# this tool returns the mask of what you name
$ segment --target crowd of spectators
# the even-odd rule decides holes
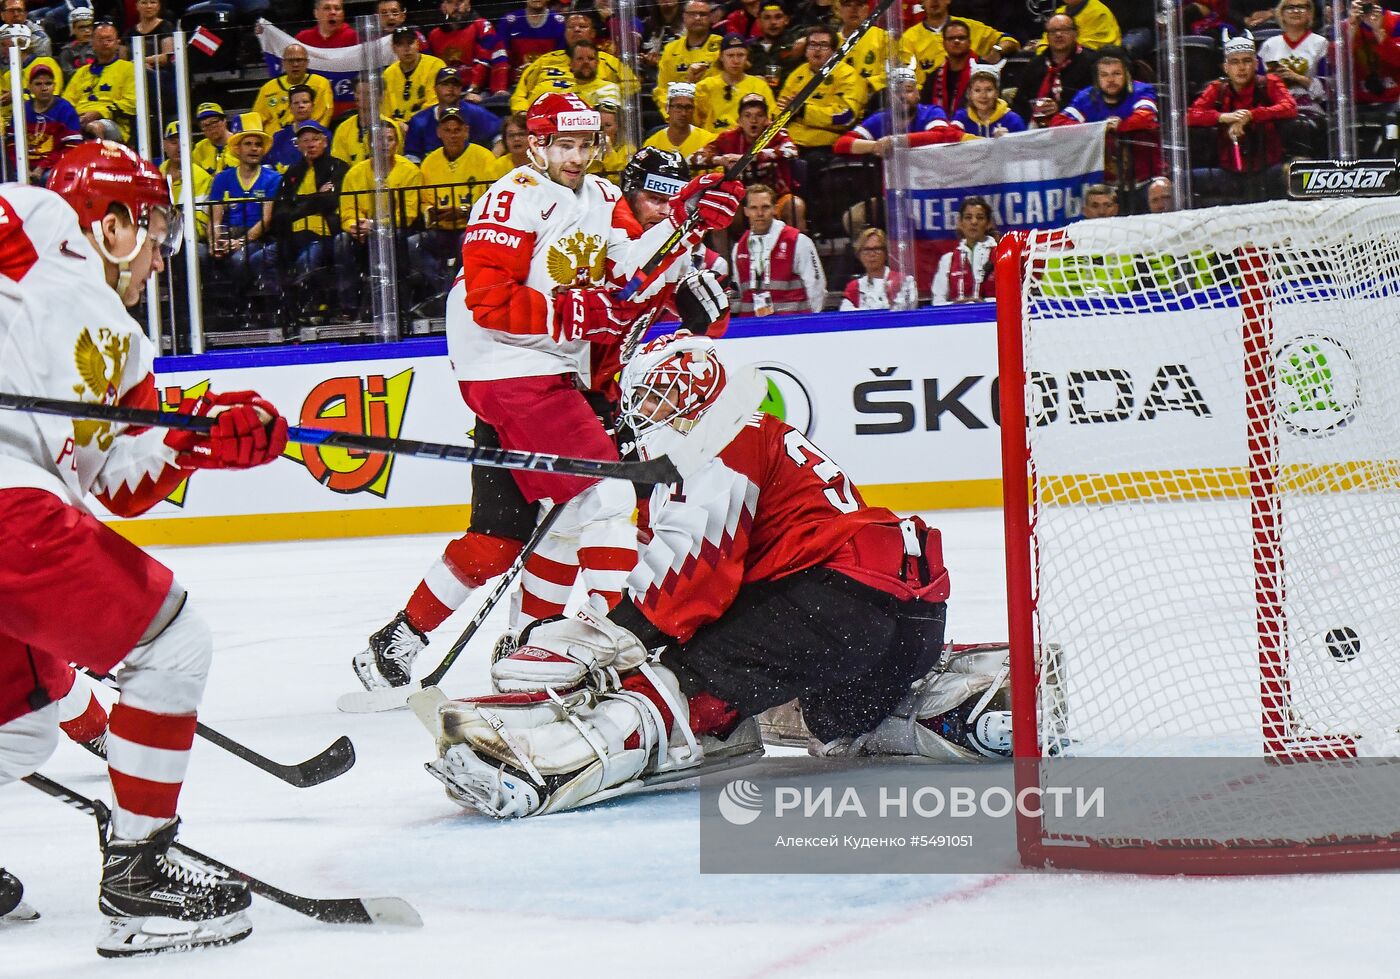
[[[173,23],[214,11],[234,45],[261,15],[296,34],[253,96],[217,95],[197,105],[199,137],[191,152],[203,272],[213,293],[237,301],[212,304],[217,323],[353,321],[368,316],[363,271],[376,220],[392,223],[403,287],[419,310],[440,310],[470,208],[492,181],[525,161],[523,110],[543,92],[571,91],[601,110],[611,139],[593,169],[614,180],[634,153],[621,122],[639,117],[642,145],[670,151],[698,171],[738,160],[870,12],[871,0],[654,0],[626,23],[609,0],[523,0],[523,6],[477,11],[469,0],[363,0],[351,13],[376,13],[394,55],[382,74],[338,95],[312,67],[311,50],[358,45],[343,0],[315,0],[313,9],[286,9],[287,0],[207,0],[171,10],[157,0],[71,0],[30,12],[22,0],[0,0],[0,47],[22,46],[30,177],[38,180],[67,140],[95,135],[134,143],[136,70],[143,70],[156,90],[170,90]],[[981,301],[991,298],[990,260],[997,234],[994,205],[974,195],[962,200],[954,236],[921,250],[913,275],[892,271],[879,164],[901,147],[999,138],[1029,130],[1105,121],[1107,183],[1091,191],[1083,216],[1166,210],[1173,200],[1160,149],[1153,4],[1132,0],[978,2],[974,0],[903,0],[904,32],[891,59],[889,33],[877,26],[857,44],[746,171],[744,212],[709,242],[723,259],[737,311],[751,315]],[[1326,62],[1333,27],[1317,0],[1199,0],[1184,7],[1195,203],[1217,203],[1281,195],[1284,160],[1325,154],[1332,85]],[[1353,40],[1355,95],[1367,131],[1382,135],[1400,100],[1400,13],[1357,0],[1342,27]],[[177,124],[157,139],[165,172],[179,181]],[[375,156],[387,177],[389,213],[375,207]],[[148,38],[144,67],[132,65],[130,37]],[[909,136],[893,136],[892,100],[908,118]]]

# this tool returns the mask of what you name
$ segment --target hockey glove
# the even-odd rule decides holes
[[[703,230],[724,230],[731,224],[745,192],[743,184],[737,181],[724,181],[722,174],[707,173],[693,179],[681,189],[671,203],[671,215],[677,225],[683,225],[693,211],[698,216]]]
[[[618,344],[626,336],[633,321],[642,307],[618,298],[616,293],[605,288],[588,287],[563,289],[554,296],[553,337],[558,342],[585,340],[603,344]]]
[[[722,336],[727,328],[730,310],[729,298],[716,275],[708,269],[693,269],[681,278],[675,290],[675,304],[683,328],[697,335]]]
[[[250,390],[220,394],[208,393],[196,400],[187,398],[179,409],[184,413],[215,418],[215,426],[207,433],[173,429],[164,441],[177,452],[176,465],[185,469],[244,469],[266,464],[281,455],[288,442],[287,423],[274,406]]]

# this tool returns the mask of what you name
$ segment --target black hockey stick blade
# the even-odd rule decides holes
[[[218,732],[202,723],[196,723],[196,734],[254,766],[296,787],[303,788],[320,784],[344,774],[353,767],[356,757],[352,743],[347,736],[342,736],[321,752],[301,763],[289,765],[277,762]],[[115,688],[116,683],[114,678],[80,666],[82,672],[105,685]],[[89,744],[83,744],[84,748],[104,759],[106,754]]]
[[[488,447],[476,447],[340,432],[324,429],[293,426],[288,429],[289,442],[343,448],[375,453],[445,460],[503,469],[536,471],[595,478],[616,478],[642,485],[676,482],[680,476],[675,465],[665,458],[635,462],[587,459]],[[149,427],[159,427],[208,432],[214,423],[209,417],[0,392],[0,408]]]
[[[344,774],[352,768],[356,760],[353,744],[348,737],[343,735],[320,753],[298,764],[289,765],[276,762],[201,724],[197,724],[196,733],[240,758],[296,787],[303,788],[320,784]]]
[[[422,918],[407,902],[395,897],[318,899],[305,897],[283,890],[177,842],[175,848],[199,862],[216,869],[231,878],[246,882],[253,893],[296,912],[323,922],[337,924],[364,924],[405,927],[422,927]],[[38,772],[23,779],[29,785],[84,813],[96,816],[97,810],[94,801]]]

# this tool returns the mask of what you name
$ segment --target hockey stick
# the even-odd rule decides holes
[[[279,763],[256,752],[197,721],[196,734],[258,768],[271,774],[296,787],[303,788],[320,784],[347,773],[357,760],[353,745],[348,736],[342,736],[321,752],[301,763],[291,765]],[[82,672],[110,688],[118,689],[114,678],[79,666]],[[89,748],[95,754],[100,754],[97,750]]]
[[[300,896],[273,886],[176,841],[172,847],[193,859],[217,870],[230,878],[246,882],[254,893],[298,913],[326,923],[343,924],[365,924],[406,927],[422,927],[422,918],[406,901],[395,897],[320,899]],[[97,803],[38,772],[22,779],[32,787],[80,811],[97,817]]]
[[[419,681],[418,690],[436,686],[445,675],[522,571],[526,562],[546,536],[563,509],[563,505],[553,507],[539,523],[526,543],[508,568],[499,578],[498,583],[436,668]],[[405,686],[365,691],[355,691],[341,696],[337,701],[337,709],[349,713],[366,713],[397,709],[406,705],[411,693],[416,692],[411,683]]]
[[[643,485],[674,482],[683,475],[670,458],[631,462],[586,459],[489,447],[473,447],[332,431],[325,429],[291,426],[288,430],[289,441],[302,444],[331,446],[368,452],[445,460],[505,469],[537,471],[593,478],[616,478]],[[149,427],[173,428],[208,433],[216,422],[210,417],[5,393],[0,393],[0,408]]]
[[[742,157],[724,171],[723,181],[736,180],[757,154],[784,128],[806,101],[831,74],[835,68],[893,4],[893,0],[881,0],[875,9],[846,39],[827,61],[797,93]],[[620,298],[626,300],[651,285],[680,254],[677,247],[693,230],[698,220],[697,214],[692,213],[683,224],[673,232],[621,291]]]

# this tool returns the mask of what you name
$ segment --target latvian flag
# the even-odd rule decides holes
[[[209,56],[213,56],[222,45],[222,39],[206,27],[200,26],[191,37],[189,42],[190,46]]]

